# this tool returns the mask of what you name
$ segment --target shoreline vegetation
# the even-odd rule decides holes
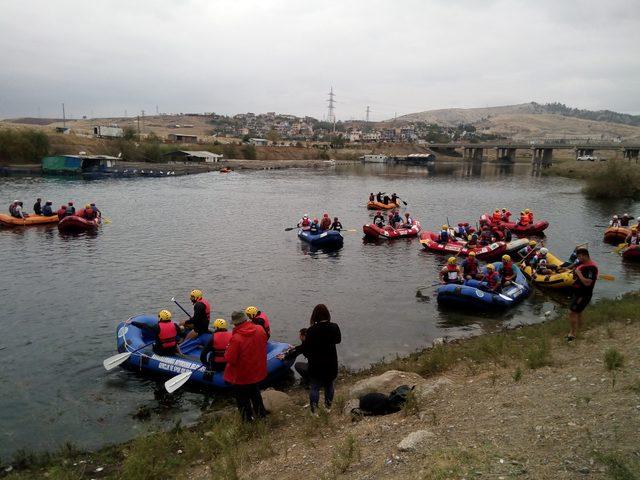
[[[639,328],[640,292],[633,292],[616,299],[601,299],[586,310],[584,327],[578,340],[567,345],[562,339],[568,327],[565,315],[545,322],[447,343],[437,340],[432,347],[405,357],[381,362],[359,372],[342,372],[338,381],[336,399],[332,413],[321,411],[319,418],[309,416],[304,389],[297,387],[288,392],[291,401],[262,421],[247,425],[240,422],[234,409],[205,413],[196,425],[161,431],[92,452],[83,452],[68,444],[53,455],[19,451],[10,463],[2,467],[0,475],[11,480],[38,478],[59,479],[119,478],[138,479],[190,478],[198,479],[278,478],[282,480],[306,478],[536,478],[588,478],[628,480],[639,479],[640,455],[638,436],[640,429],[640,341]],[[381,417],[351,418],[349,406],[361,383],[382,373],[400,375],[406,384],[419,378],[421,395],[412,394],[401,412]],[[406,448],[408,438],[429,438],[425,443]]]

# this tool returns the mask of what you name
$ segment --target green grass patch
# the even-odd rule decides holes
[[[624,355],[615,348],[611,347],[605,351],[604,358],[604,363],[607,370],[611,371],[619,369],[624,365]]]
[[[640,469],[640,465],[636,461],[634,466],[626,459],[621,458],[618,454],[609,453],[607,454],[599,455],[598,458],[607,468],[607,473],[612,480],[640,480],[640,478],[637,474]]]

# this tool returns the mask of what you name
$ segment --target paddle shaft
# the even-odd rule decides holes
[[[178,301],[174,299],[174,302],[185,314],[191,318],[192,315],[183,308]]]

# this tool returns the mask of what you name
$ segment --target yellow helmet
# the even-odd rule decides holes
[[[89,204],[85,204],[84,208],[87,209],[91,208],[91,205]]]
[[[213,323],[214,330],[215,329],[227,329],[228,326],[226,320],[221,318],[217,318]]]
[[[496,208],[495,213],[499,213],[501,211],[497,209]]]
[[[455,264],[456,262],[456,257],[452,257],[454,256],[450,257],[449,257],[447,261],[448,264]]]
[[[529,242],[529,246],[533,246],[532,247],[537,245],[537,242],[534,240],[530,240]]]
[[[253,306],[250,306],[245,309],[245,313],[249,318],[253,318],[258,314],[258,310],[257,307]]]
[[[524,210],[524,213],[528,213],[526,214],[530,213],[530,208],[529,210],[528,208]]]
[[[448,228],[447,225],[442,225],[441,229],[446,230]]]
[[[199,300],[203,298],[203,294],[201,290],[195,289],[191,291],[190,296],[191,300]]]
[[[471,257],[476,257],[476,252],[474,251],[470,251],[472,252],[469,252],[468,256]]]
[[[472,235],[468,235],[467,238],[468,241],[472,240]]]
[[[486,270],[495,270],[495,266],[492,264],[487,264],[486,268],[488,269]]]
[[[637,232],[637,226],[633,226],[631,230],[633,231],[631,232]]]
[[[505,262],[509,262],[511,261],[511,257],[508,255],[506,254],[502,256],[502,261]]]
[[[158,317],[159,321],[165,322],[170,321],[171,321],[172,317],[171,311],[164,309],[159,312]]]

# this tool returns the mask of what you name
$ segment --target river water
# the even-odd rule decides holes
[[[100,362],[115,352],[115,325],[130,316],[170,308],[179,321],[181,313],[169,300],[174,296],[188,305],[188,291],[201,288],[213,306],[214,314],[229,319],[232,311],[256,304],[270,315],[274,339],[296,343],[299,328],[306,326],[314,304],[326,303],[342,329],[341,364],[358,369],[385,357],[390,358],[425,347],[437,336],[457,337],[491,331],[505,325],[540,321],[544,312],[563,308],[563,297],[535,291],[523,304],[500,316],[479,316],[439,310],[435,301],[421,301],[415,297],[417,286],[434,283],[445,258],[421,251],[418,239],[379,244],[362,242],[361,226],[373,216],[364,207],[369,192],[398,192],[409,204],[407,210],[429,230],[447,222],[476,221],[481,213],[505,206],[516,212],[528,207],[534,210],[537,219],[548,219],[547,246],[556,254],[566,258],[576,242],[587,242],[602,271],[617,276],[618,282],[599,281],[595,296],[614,296],[639,286],[640,269],[624,263],[601,241],[603,225],[612,211],[640,212],[636,203],[589,201],[580,192],[580,185],[572,180],[532,176],[529,165],[514,166],[442,164],[433,172],[420,167],[340,166],[326,170],[285,170],[163,178],[87,181],[53,178],[0,178],[0,206],[18,198],[30,206],[38,195],[59,205],[71,199],[81,204],[94,200],[111,222],[95,235],[62,236],[55,227],[0,228],[2,259],[0,319],[3,330],[0,342],[0,457],[5,461],[19,448],[52,450],[69,441],[87,449],[124,440],[147,430],[195,419],[211,399],[199,392],[185,391],[173,396],[164,395],[159,382],[120,370],[105,373]],[[319,216],[323,211],[339,216],[345,228],[356,228],[358,233],[346,233],[343,249],[335,253],[313,252],[285,227],[293,226],[304,212]],[[132,417],[143,405],[151,408],[151,418],[143,422]]]

